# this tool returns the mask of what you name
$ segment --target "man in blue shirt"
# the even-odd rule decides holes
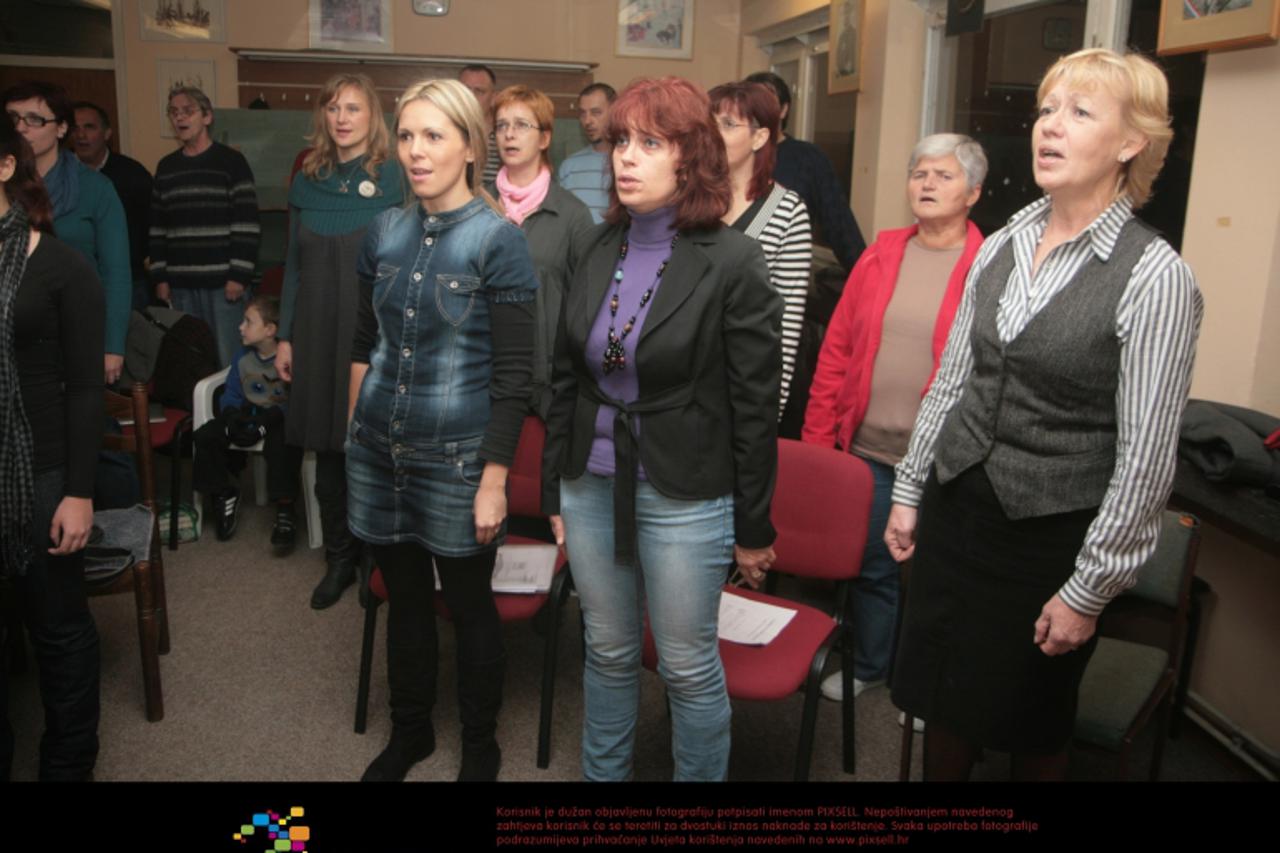
[[[616,98],[616,91],[606,83],[593,83],[582,90],[578,98],[579,118],[588,146],[567,157],[560,165],[558,179],[560,185],[583,201],[588,207],[595,223],[601,223],[608,206],[612,176],[609,158],[610,145],[606,135],[610,106]]]

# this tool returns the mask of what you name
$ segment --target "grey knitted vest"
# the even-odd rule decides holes
[[[1122,228],[1107,262],[1091,254],[1070,282],[1051,299],[1009,344],[1001,344],[996,326],[997,307],[1015,264],[1012,240],[1007,241],[978,278],[970,340],[975,362],[960,399],[943,424],[935,447],[938,481],[947,483],[976,464],[982,464],[1005,513],[1014,520],[1096,507],[1100,504],[1116,465],[1116,394],[1119,380],[1120,346],[1116,333],[1116,307],[1132,272],[1156,232],[1132,218]]]

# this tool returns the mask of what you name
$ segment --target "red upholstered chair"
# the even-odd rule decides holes
[[[495,594],[495,602],[500,619],[505,623],[532,620],[546,609],[546,615],[537,760],[537,767],[546,768],[549,764],[550,731],[557,655],[560,612],[570,593],[571,581],[565,557],[562,551],[557,558],[552,584],[548,594]],[[529,415],[525,420],[515,458],[508,475],[508,517],[542,518],[540,503],[542,450],[545,439],[545,429],[541,420]],[[375,568],[370,578],[370,606],[366,609],[356,709],[355,731],[362,734],[366,729],[368,697],[377,607],[389,597],[380,570]],[[508,533],[505,541],[509,544],[545,544],[533,539]],[[435,598],[438,613],[445,619],[451,619],[442,595]]]
[[[852,682],[853,626],[843,623],[850,582],[859,574],[866,537],[873,489],[872,474],[864,462],[845,452],[780,438],[777,481],[772,506],[772,519],[778,534],[774,546],[777,557],[773,571],[801,577],[835,581],[837,591],[834,615],[807,605],[749,589],[727,586],[723,592],[796,610],[796,615],[768,646],[748,646],[722,640],[719,645],[730,698],[748,700],[784,700],[802,689],[805,696],[794,777],[799,782],[808,779],[823,668],[831,649],[838,643],[844,657],[842,717],[843,769],[849,774],[855,770],[854,706]],[[650,670],[657,667],[657,650],[647,623],[643,661]]]

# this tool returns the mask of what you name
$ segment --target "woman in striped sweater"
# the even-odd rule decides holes
[[[722,133],[728,158],[733,197],[723,222],[759,242],[765,254],[771,283],[783,298],[782,339],[782,371],[779,418],[786,407],[801,334],[811,263],[811,232],[808,211],[798,195],[775,183],[772,178],[780,132],[781,107],[771,88],[759,83],[734,83],[717,86],[709,93],[713,115]]]

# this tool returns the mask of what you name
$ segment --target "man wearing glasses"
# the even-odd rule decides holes
[[[181,86],[169,93],[168,117],[181,148],[160,160],[155,173],[150,234],[151,280],[158,298],[207,322],[217,340],[221,365],[228,366],[240,343],[238,328],[248,299],[247,290],[252,281],[260,238],[254,175],[242,154],[210,138],[213,112],[209,98],[197,87]]]

